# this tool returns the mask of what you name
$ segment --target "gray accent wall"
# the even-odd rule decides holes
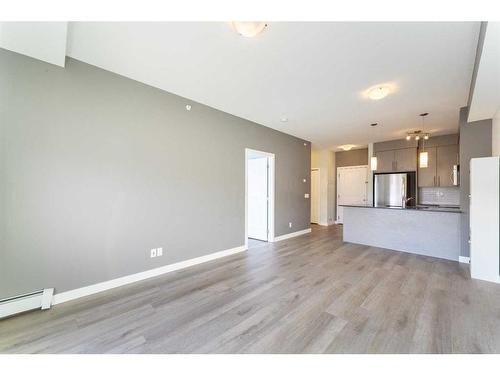
[[[467,123],[468,113],[468,107],[462,107],[459,116],[460,138],[460,204],[462,213],[461,218],[461,238],[460,255],[466,257],[470,256],[469,235],[470,228],[469,213],[470,175],[470,158],[487,157],[492,155],[492,120],[490,119]]]
[[[58,293],[177,262],[244,245],[245,147],[276,154],[275,228],[277,236],[309,228],[311,203],[303,195],[310,192],[311,147],[308,142],[69,58],[64,69],[4,50],[0,50],[0,125],[0,206],[1,210],[0,233],[0,298],[53,286]],[[163,247],[164,257],[149,259],[150,248]],[[184,109],[187,103],[193,104],[191,112]]]

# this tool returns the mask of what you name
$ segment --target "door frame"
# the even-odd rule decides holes
[[[248,249],[248,159],[251,154],[257,154],[268,158],[268,219],[268,242],[274,242],[275,238],[275,154],[253,149],[249,148],[245,148],[245,236],[244,241],[245,245],[245,249]]]
[[[317,198],[318,212],[318,221],[317,223],[313,223],[312,220],[312,215],[310,219],[311,224],[317,224],[320,225],[321,219],[321,169],[316,167],[315,168],[311,168],[311,207],[312,205],[312,193],[313,195],[312,186],[312,174],[313,170],[318,172],[318,176],[319,182],[318,180],[319,189],[319,193]]]
[[[335,223],[338,224],[343,224],[343,219],[341,223],[338,219],[339,203],[339,190],[338,192],[339,175],[340,171],[345,170],[353,169],[366,168],[367,174],[366,173],[365,192],[366,200],[364,201],[368,201],[368,173],[370,172],[369,165],[352,165],[354,166],[350,166],[338,167],[336,169],[336,173],[335,178],[336,176],[335,185],[335,198],[336,204],[335,219]]]

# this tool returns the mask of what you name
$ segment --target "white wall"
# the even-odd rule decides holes
[[[500,22],[488,22],[485,31],[481,54],[478,65],[476,65],[477,70],[477,74],[472,94],[468,116],[468,122],[472,122],[492,118],[500,103],[500,91],[498,88],[500,85]]]
[[[500,106],[499,106],[493,119],[492,124],[492,156],[500,156]]]
[[[328,225],[334,223],[335,193],[335,173],[334,169],[335,161],[335,153],[327,149],[322,150],[318,149],[312,149],[311,156],[311,168],[318,168],[320,172],[320,218],[319,225]]]
[[[0,22],[0,47],[37,59],[63,67],[65,66],[67,34],[67,22]]]

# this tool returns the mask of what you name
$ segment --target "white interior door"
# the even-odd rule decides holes
[[[320,199],[320,173],[318,169],[313,169],[311,172],[311,223],[319,223],[320,219],[320,211],[319,207]]]
[[[266,241],[268,240],[268,182],[268,157],[262,157],[260,158],[252,158],[247,160],[248,186],[248,237],[251,238]]]
[[[368,166],[354,166],[352,167],[341,167],[337,168],[337,223],[343,223],[343,208],[339,205],[346,204],[350,204],[354,205],[359,204],[367,204],[367,180]]]

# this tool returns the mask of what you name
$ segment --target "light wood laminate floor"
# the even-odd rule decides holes
[[[0,321],[0,352],[7,353],[481,353],[500,352],[500,285],[470,279],[468,266],[454,262],[364,246],[342,243],[340,227],[315,227],[312,233],[273,244],[257,243],[249,251],[134,284],[56,306],[47,311],[37,311]]]

